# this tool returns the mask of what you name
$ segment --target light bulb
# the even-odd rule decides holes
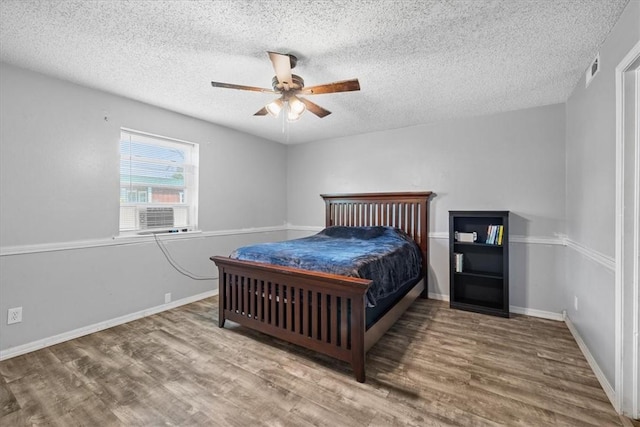
[[[281,98],[279,98],[266,105],[266,109],[268,113],[275,117],[277,117],[282,109],[284,104]]]
[[[293,112],[299,116],[306,110],[306,105],[298,98],[294,95],[292,95],[291,97],[290,95],[288,102],[290,111]]]
[[[301,116],[301,114],[299,114],[289,108],[287,114],[287,121],[292,122],[299,120],[299,119]]]

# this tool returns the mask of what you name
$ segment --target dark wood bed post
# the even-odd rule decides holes
[[[366,320],[365,311],[364,307],[366,307],[365,297],[363,294],[362,299],[362,304],[354,304],[352,307],[353,312],[351,329],[352,331],[352,350],[351,354],[352,358],[350,362],[357,382],[364,383],[365,381],[365,363],[366,353],[365,342]],[[358,327],[355,326],[354,322],[359,322]]]
[[[218,325],[220,328],[224,328],[226,318],[224,314],[225,310],[224,302],[226,297],[225,292],[226,287],[224,282],[226,275],[220,274],[218,283],[219,289],[218,293],[219,305],[219,310]]]
[[[420,221],[424,225],[425,229],[423,233],[422,233],[425,237],[424,242],[420,242],[420,246],[422,255],[424,280],[424,289],[421,295],[422,299],[428,299],[429,282],[428,278],[429,272],[428,270],[429,266],[428,259],[428,244],[429,246],[428,238],[429,223],[428,212],[428,203],[432,193],[430,191],[422,203],[421,210],[420,210],[422,217]]]

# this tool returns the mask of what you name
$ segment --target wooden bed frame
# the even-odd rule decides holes
[[[219,268],[219,327],[224,327],[226,318],[244,326],[338,359],[351,363],[357,381],[365,382],[365,354],[407,309],[419,295],[427,299],[428,233],[428,202],[431,192],[406,192],[396,193],[322,194],[326,207],[326,226],[392,226],[403,230],[416,241],[422,252],[422,279],[401,299],[370,327],[366,328],[366,309],[365,294],[372,280],[362,279],[214,256],[210,258]]]

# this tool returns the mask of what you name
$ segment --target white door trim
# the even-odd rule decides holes
[[[625,216],[624,202],[625,123],[624,118],[625,103],[624,94],[624,73],[629,71],[632,65],[640,56],[640,41],[628,53],[618,65],[615,70],[616,94],[616,155],[615,256],[615,379],[615,388],[616,396],[614,406],[618,412],[632,412],[632,417],[638,417],[638,359],[639,355],[637,342],[638,336],[638,297],[639,293],[638,284],[638,218],[640,214],[638,197],[636,195],[633,209],[629,209]],[[629,262],[633,262],[634,280],[631,298],[634,298],[633,311],[632,315],[634,320],[633,331],[634,336],[633,361],[632,372],[623,372],[624,351],[623,346],[623,333],[628,333],[622,324],[625,316],[623,301],[625,291],[624,286],[625,281],[623,265]],[[633,219],[634,227],[634,249],[632,254],[626,254],[624,250],[624,219]],[[623,378],[632,378],[632,391],[633,399],[632,408],[623,408]],[[634,162],[634,175],[637,185],[640,166],[637,153],[640,148],[640,144],[638,136],[638,127],[636,124],[635,141],[636,158]]]

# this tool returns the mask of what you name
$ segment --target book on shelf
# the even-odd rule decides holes
[[[454,260],[455,272],[462,272],[463,270],[463,264],[464,254],[460,253],[454,253]]]
[[[489,225],[487,228],[487,240],[484,242],[488,245],[493,245],[493,230],[495,226],[493,225]]]
[[[487,228],[487,237],[485,241],[486,244],[497,245],[502,245],[504,226],[502,225],[489,225]]]

